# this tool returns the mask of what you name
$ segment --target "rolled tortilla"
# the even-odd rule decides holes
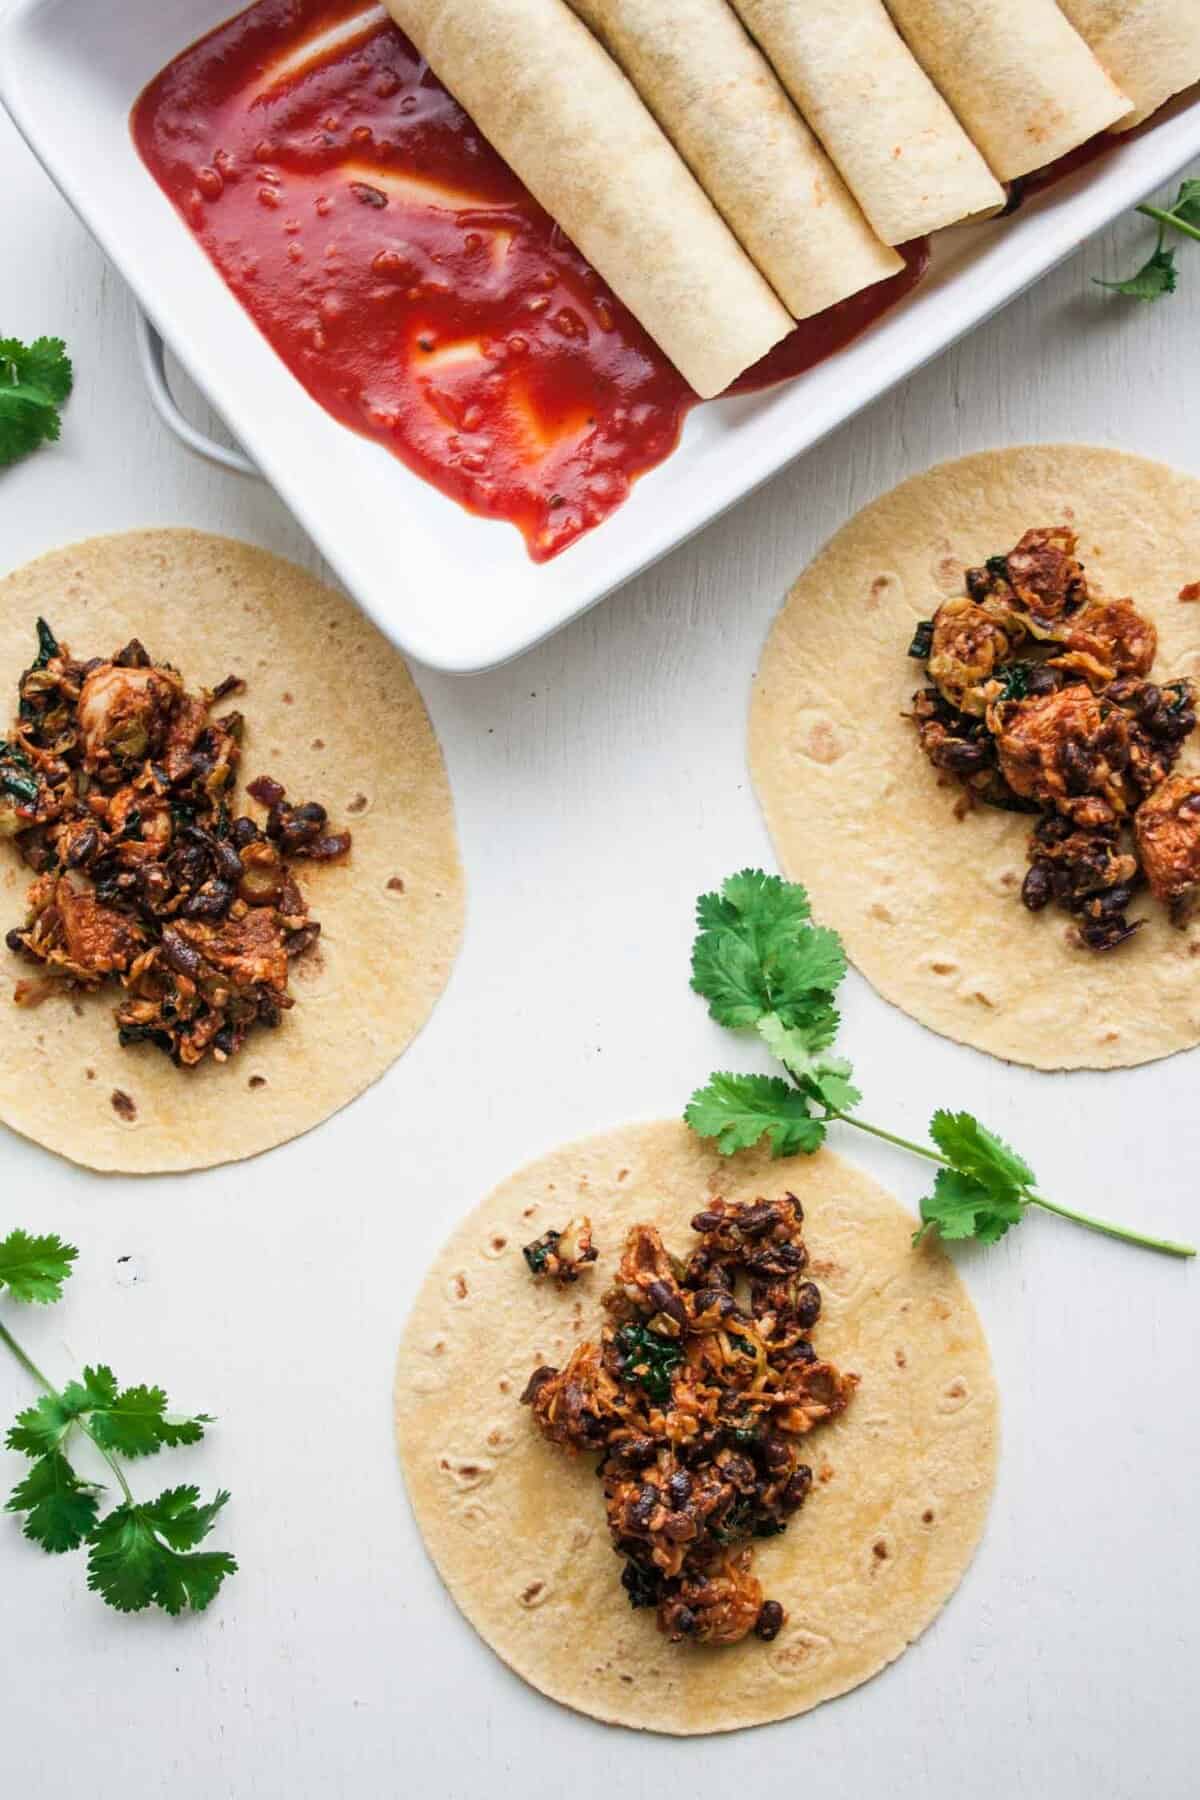
[[[702,397],[717,395],[792,329],[792,318],[738,243],[619,68],[563,0],[385,0],[389,11],[499,153]]]
[[[876,232],[888,244],[898,244],[975,215],[998,210],[1005,202],[1004,192],[942,98],[904,44],[880,0],[733,0],[734,6],[833,161]]]
[[[886,0],[892,16],[916,58],[938,86],[1001,182],[1011,180],[1044,167],[1108,127],[1129,111],[1129,102],[1053,0]]]
[[[1061,0],[1063,11],[1134,106],[1113,128],[1118,131],[1128,130],[1152,115],[1171,97],[1200,80],[1200,6],[1186,0]]]
[[[726,221],[795,318],[806,318],[900,270],[903,260],[879,241],[833,166],[725,0],[569,0],[617,61]]]

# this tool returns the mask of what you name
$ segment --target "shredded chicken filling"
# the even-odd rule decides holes
[[[966,807],[979,802],[1039,816],[1028,843],[1029,867],[1022,889],[1023,902],[1034,912],[1056,902],[1073,916],[1077,940],[1089,949],[1108,950],[1128,940],[1143,922],[1126,916],[1135,895],[1146,884],[1182,923],[1200,893],[1200,806],[1190,807],[1191,792],[1171,806],[1173,770],[1196,721],[1194,690],[1187,678],[1160,683],[1149,680],[1157,652],[1157,630],[1129,598],[1110,599],[1091,593],[1072,530],[1054,527],[1028,530],[1013,550],[966,572],[966,594],[949,599],[917,631],[908,654],[925,664],[930,684],[914,695],[911,715],[923,750],[935,768],[961,785]]]
[[[859,1380],[820,1359],[810,1340],[822,1306],[819,1289],[806,1275],[801,1203],[790,1193],[777,1200],[735,1205],[716,1200],[691,1221],[700,1241],[682,1265],[669,1256],[656,1229],[643,1225],[630,1230],[613,1289],[604,1296],[605,1321],[599,1342],[580,1343],[563,1369],[536,1368],[522,1397],[544,1437],[570,1452],[596,1452],[613,1548],[625,1563],[621,1579],[633,1607],[655,1607],[659,1629],[671,1640],[725,1646],[755,1633],[765,1641],[775,1637],[786,1619],[781,1603],[766,1599],[753,1569],[753,1541],[781,1533],[809,1494],[814,1474],[802,1455],[807,1434],[845,1409]]]
[[[152,1042],[183,1068],[233,1055],[254,1025],[275,1026],[292,1003],[289,964],[313,947],[320,932],[298,885],[289,860],[341,858],[350,848],[350,834],[330,831],[324,808],[314,803],[291,807],[280,784],[263,777],[247,789],[268,811],[263,826],[233,810],[244,723],[236,710],[214,717],[213,708],[245,685],[233,676],[212,691],[189,695],[177,670],[154,663],[136,639],[107,660],[78,661],[39,619],[37,658],[20,679],[18,715],[8,740],[0,742],[0,836],[9,837],[35,877],[27,896],[25,921],[7,932],[6,946],[62,986],[93,989],[113,981],[126,990],[115,1015],[121,1043]],[[18,982],[15,997],[27,1003],[45,998],[47,983]]]

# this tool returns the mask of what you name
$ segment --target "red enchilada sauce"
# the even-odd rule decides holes
[[[350,428],[383,444],[414,471],[477,514],[513,522],[538,562],[553,556],[617,508],[637,477],[669,456],[697,396],[497,155],[386,15],[359,0],[262,0],[184,52],[151,83],[135,105],[131,127],[141,157],[273,347],[314,399]],[[918,282],[928,259],[923,244],[912,247],[902,273],[806,322],[736,385],[742,391],[796,375],[844,345]]]

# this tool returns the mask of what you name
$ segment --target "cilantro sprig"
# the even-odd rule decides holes
[[[855,1111],[861,1100],[849,1061],[831,1053],[840,1023],[834,996],[846,972],[846,955],[837,933],[813,923],[806,889],[756,869],[730,876],[719,893],[703,895],[697,903],[698,933],[692,951],[692,987],[705,998],[714,1021],[735,1030],[754,1031],[783,1067],[788,1077],[721,1072],[693,1094],[684,1116],[692,1129],[728,1156],[767,1140],[775,1157],[813,1153],[824,1143],[830,1123],[840,1121],[937,1165],[933,1188],[920,1202],[921,1225],[913,1242],[934,1230],[943,1238],[996,1242],[1035,1206],[1112,1237],[1177,1257],[1195,1256],[1195,1248],[1147,1235],[1053,1203],[1037,1192],[1034,1172],[1020,1156],[968,1112],[936,1111],[928,1128],[933,1145],[917,1143],[866,1121]]]
[[[1099,286],[1137,300],[1151,302],[1176,291],[1178,284],[1175,248],[1167,248],[1167,233],[1172,230],[1186,238],[1200,240],[1200,179],[1192,178],[1183,182],[1173,206],[1167,209],[1147,204],[1138,207],[1137,211],[1158,224],[1157,244],[1148,259],[1133,275],[1118,281],[1095,280]]]
[[[43,337],[28,345],[15,338],[0,338],[0,467],[12,464],[45,442],[57,440],[60,434],[60,409],[71,393],[74,373],[62,339]]]
[[[162,1449],[200,1442],[212,1420],[208,1415],[179,1416],[170,1412],[166,1394],[158,1386],[121,1387],[109,1366],[95,1365],[60,1390],[52,1385],[0,1320],[0,1340],[43,1391],[37,1401],[21,1412],[5,1438],[6,1447],[30,1459],[31,1467],[9,1496],[5,1510],[23,1516],[24,1535],[52,1555],[88,1547],[88,1586],[119,1612],[137,1612],[156,1605],[171,1614],[205,1610],[238,1564],[229,1552],[199,1550],[230,1496],[221,1490],[206,1505],[193,1485],[165,1489],[153,1501],[137,1501],[121,1463],[158,1454]],[[60,1299],[79,1252],[54,1235],[36,1236],[15,1229],[0,1244],[0,1292],[16,1302],[50,1304]],[[78,1474],[68,1454],[77,1434],[89,1439],[114,1476],[122,1499],[111,1511],[103,1513],[102,1487]]]

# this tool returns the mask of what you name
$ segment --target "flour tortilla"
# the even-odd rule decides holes
[[[876,237],[842,180],[725,0],[570,0],[573,7],[620,64],[743,246],[797,320],[807,318],[900,271],[903,260]]]
[[[624,75],[564,0],[385,0],[388,11],[501,156],[639,321],[698,394],[707,399],[719,393],[792,330],[792,318],[737,241]]]
[[[828,153],[877,234],[886,244],[899,244],[967,218],[1000,210],[1007,196],[980,154],[902,40],[879,0],[735,0],[734,7]]]
[[[423,1284],[403,1338],[396,1380],[396,1429],[408,1490],[427,1547],[451,1594],[471,1624],[513,1670],[549,1697],[605,1722],[680,1735],[731,1730],[797,1714],[862,1683],[899,1655],[928,1626],[963,1577],[983,1530],[998,1454],[998,1402],[982,1325],[950,1261],[934,1247],[911,1248],[914,1221],[885,1190],[830,1152],[775,1163],[755,1152],[726,1161],[677,1122],[635,1125],[566,1146],[510,1177],[471,1214],[446,1245]],[[564,1362],[574,1344],[601,1325],[600,1303],[631,1225],[656,1222],[672,1252],[687,1251],[690,1218],[718,1193],[735,1202],[791,1189],[806,1207],[806,1243],[825,1304],[813,1338],[820,1352],[863,1380],[844,1417],[811,1436],[814,1492],[782,1537],[755,1545],[755,1571],[790,1616],[777,1641],[706,1650],[666,1642],[649,1611],[632,1611],[620,1583],[591,1456],[570,1457],[540,1438],[518,1397],[535,1365]],[[582,1210],[591,1216],[601,1260],[578,1284],[563,1291],[530,1278],[519,1246]]]
[[[1006,182],[1042,168],[1115,123],[1129,110],[1129,101],[1064,16],[1056,0],[887,0],[889,10],[917,59],[945,97],[999,179]]]
[[[1200,605],[1180,602],[1179,592],[1200,578],[1200,480],[1139,457],[1073,444],[987,452],[937,467],[886,494],[843,527],[797,583],[770,634],[757,676],[749,727],[751,772],[783,870],[810,889],[816,918],[841,932],[852,960],[882,995],[937,1032],[1001,1057],[1043,1069],[1110,1068],[1135,1065],[1200,1042],[1200,923],[1179,931],[1158,903],[1141,894],[1131,910],[1147,920],[1132,941],[1105,955],[1076,946],[1067,914],[1054,906],[1034,916],[1019,902],[1031,818],[982,806],[957,819],[958,785],[941,785],[903,712],[924,680],[923,668],[905,654],[915,623],[962,589],[964,568],[1010,548],[1029,526],[1068,523],[1080,533],[1080,553],[1093,583],[1112,597],[1131,595],[1159,630],[1154,676],[1200,678]],[[1186,743],[1180,768],[1200,769],[1195,737]]]
[[[348,600],[288,561],[232,539],[185,530],[152,530],[90,539],[45,556],[0,581],[0,710],[5,724],[15,711],[18,676],[33,658],[35,619],[40,613],[78,656],[109,655],[136,635],[155,659],[177,665],[192,692],[236,672],[248,687],[235,702],[247,721],[239,793],[247,814],[266,816],[244,793],[244,781],[266,773],[282,781],[294,801],[317,799],[354,835],[348,858],[328,865],[299,863],[295,872],[323,931],[315,951],[292,966],[293,1007],[274,1031],[256,1028],[230,1063],[179,1070],[153,1045],[120,1048],[112,1016],[121,992],[115,985],[81,994],[55,993],[33,1009],[12,1005],[12,987],[38,970],[0,946],[0,1121],[52,1150],[93,1169],[145,1173],[197,1168],[240,1159],[297,1137],[340,1108],[383,1073],[425,1022],[448,977],[461,934],[464,898],[448,782],[432,727],[402,658]],[[7,842],[0,845],[0,933],[22,920],[31,873]],[[113,1093],[129,1096],[136,1113],[128,1120],[113,1106]]]
[[[1134,106],[1112,129],[1125,132],[1154,114],[1168,99],[1200,80],[1200,7],[1191,0],[1061,0],[1063,11]]]

